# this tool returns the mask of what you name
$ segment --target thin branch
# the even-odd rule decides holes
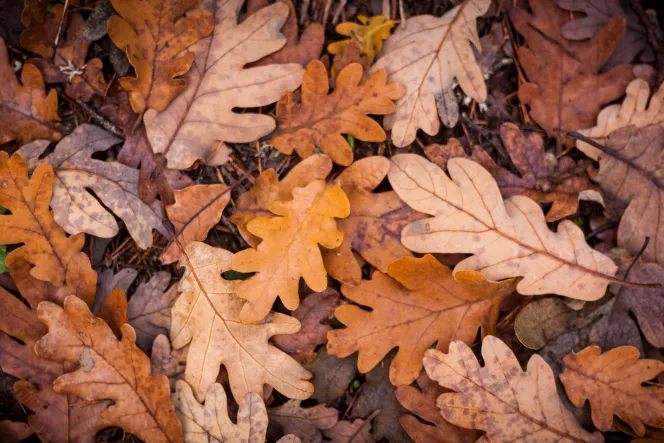
[[[124,138],[124,133],[112,123],[83,101],[79,99],[75,99],[75,102],[91,117],[100,124],[103,128],[117,136]]]
[[[627,270],[624,278],[625,278],[626,281],[632,269],[644,252],[648,245],[651,238],[646,236],[643,244],[641,248],[634,258],[633,259],[630,265]]]

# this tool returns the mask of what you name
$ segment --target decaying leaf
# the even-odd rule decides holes
[[[98,317],[106,322],[106,323],[117,337],[122,337],[121,327],[122,325],[128,323],[127,316],[127,297],[124,291],[119,288],[115,288],[110,293],[101,307],[98,312],[93,313]]]
[[[659,89],[650,98],[650,86],[644,79],[635,79],[628,86],[625,92],[625,97],[622,103],[607,106],[598,114],[596,126],[578,131],[582,134],[593,139],[602,145],[606,145],[609,134],[621,128],[632,125],[638,128],[647,128],[664,123],[664,85],[660,85]],[[595,161],[606,155],[596,148],[578,139],[575,146]]]
[[[169,237],[168,232],[162,224],[164,217],[160,202],[155,202],[151,205],[145,204],[138,194],[139,171],[116,162],[107,162],[91,158],[95,152],[104,151],[121,141],[117,137],[97,126],[84,124],[77,127],[75,131],[57,144],[54,152],[40,162],[39,156],[49,145],[43,141],[36,141],[24,146],[18,151],[25,159],[31,169],[41,162],[50,164],[53,168],[55,176],[53,183],[53,198],[50,203],[53,209],[56,222],[71,234],[87,233],[98,237],[109,238],[115,236],[119,230],[116,220],[105,207],[111,210],[124,221],[128,230],[140,248],[145,249],[152,245],[152,230],[156,230]]]
[[[344,49],[342,53],[334,56],[330,70],[332,79],[335,79],[342,70],[353,63],[358,63],[362,65],[363,71],[363,79],[365,79],[368,74],[371,64],[368,59],[368,57],[361,54],[361,48],[358,42],[354,41],[351,41]]]
[[[297,332],[301,328],[298,320],[275,312],[261,324],[249,325],[240,322],[240,310],[245,302],[236,296],[237,281],[228,281],[221,278],[221,273],[229,270],[233,255],[226,250],[211,247],[202,243],[193,242],[186,249],[187,255],[181,258],[180,264],[188,269],[179,286],[181,294],[172,311],[171,340],[174,348],[179,349],[191,343],[188,355],[185,379],[191,386],[198,401],[203,401],[208,389],[216,380],[221,364],[225,366],[229,376],[230,385],[234,398],[241,399],[249,392],[262,394],[264,384],[268,384],[289,398],[304,399],[311,395],[314,387],[307,381],[312,375],[289,356],[268,343],[268,339],[273,335]]]
[[[434,135],[438,133],[440,126],[436,104],[435,95],[453,84],[455,77],[465,94],[482,104],[486,100],[487,92],[482,73],[473,53],[471,42],[479,51],[481,47],[476,27],[476,19],[486,13],[491,3],[491,0],[466,0],[440,17],[425,15],[409,18],[406,25],[401,25],[393,35],[387,40],[380,57],[372,68],[371,73],[384,68],[387,72],[388,80],[404,84],[407,93],[396,104],[396,112],[384,118],[384,128],[392,130],[391,136],[395,147],[405,147],[415,140],[417,130],[421,129],[429,135]]]
[[[131,268],[125,268],[114,274],[113,269],[107,269],[99,273],[99,277],[97,281],[97,288],[95,300],[95,303],[92,309],[93,313],[98,312],[111,292],[115,289],[119,289],[126,294],[128,292],[129,288],[138,275],[138,270]],[[62,305],[63,300],[60,304]]]
[[[171,321],[171,310],[178,295],[177,285],[174,285],[167,289],[171,279],[170,273],[161,271],[154,274],[149,281],[140,284],[130,299],[128,304],[127,315],[129,324],[136,330],[137,338],[136,342],[138,346],[147,351],[149,350],[157,336],[161,334],[167,334],[170,329]]]
[[[599,70],[609,58],[625,32],[626,20],[621,16],[613,17],[605,23],[591,39],[577,42],[564,40],[560,34],[561,27],[570,22],[569,13],[556,5],[556,0],[529,0],[533,15],[522,9],[513,9],[510,14],[511,21],[518,32],[525,38],[527,44],[516,51],[529,82],[520,85],[518,94],[521,102],[530,106],[530,116],[546,130],[549,136],[554,137],[558,135],[553,129],[574,130],[590,127],[594,123],[601,107],[622,96],[626,87],[634,77],[631,65],[620,65],[600,75]]]
[[[496,337],[488,336],[483,341],[481,353],[486,365],[482,368],[470,348],[462,342],[451,343],[448,355],[432,349],[426,352],[423,363],[429,377],[455,393],[442,394],[436,402],[444,419],[453,424],[466,428],[482,430],[487,433],[480,441],[534,441],[581,442],[603,442],[604,438],[600,432],[589,433],[576,422],[570,411],[563,406],[557,393],[553,372],[539,355],[532,355],[525,372],[510,349]]]
[[[108,34],[115,45],[126,52],[129,60],[136,72],[136,78],[125,77],[120,79],[120,83],[129,93],[131,105],[135,112],[142,113],[148,108],[163,111],[173,99],[187,87],[187,81],[176,77],[186,73],[194,62],[195,53],[186,51],[187,48],[211,34],[214,28],[214,18],[210,12],[202,10],[189,11],[199,3],[195,0],[112,0],[113,9],[120,15],[113,15],[108,21]]]
[[[329,408],[322,404],[307,408],[300,406],[300,401],[294,400],[290,400],[278,408],[272,408],[267,411],[270,423],[279,426],[283,434],[291,434],[295,435],[303,441],[309,443],[318,442],[322,442],[322,437],[321,430],[331,429],[338,422],[339,411],[333,408]]]
[[[236,295],[248,301],[242,308],[240,319],[246,322],[258,322],[269,313],[276,298],[280,297],[285,307],[291,310],[297,309],[299,302],[298,285],[301,276],[312,290],[319,292],[327,288],[327,274],[324,267],[319,245],[330,249],[340,246],[344,234],[337,230],[335,218],[344,218],[349,215],[350,205],[347,197],[339,186],[326,185],[324,181],[316,180],[302,188],[293,189],[293,200],[285,202],[279,201],[272,201],[268,207],[277,216],[257,218],[248,223],[247,228],[251,233],[263,239],[257,249],[247,249],[239,252],[232,258],[231,269],[241,272],[257,272],[253,276],[239,283]]]
[[[152,345],[151,356],[151,372],[153,375],[162,374],[168,376],[171,391],[175,391],[176,384],[178,380],[183,380],[184,376],[189,346],[178,349],[172,349],[167,335],[158,335],[155,339]]]
[[[7,439],[6,442],[9,443],[17,443],[30,437],[34,432],[30,425],[27,423],[19,422],[15,422],[7,420],[2,420],[4,421],[0,421],[0,435]]]
[[[554,203],[546,216],[547,222],[554,222],[577,212],[579,200],[583,198],[601,201],[601,196],[598,192],[598,187],[591,182],[582,163],[578,163],[569,156],[563,156],[557,159],[551,154],[545,153],[543,137],[536,133],[524,134],[514,123],[503,123],[500,128],[500,135],[507,153],[521,176],[514,174],[505,168],[498,166],[484,149],[477,145],[472,148],[471,158],[489,171],[496,181],[505,199],[517,195],[523,195],[540,202]],[[444,168],[448,159],[458,157],[466,157],[465,151],[457,139],[450,139],[447,145],[430,145],[425,148],[425,153],[431,161]]]
[[[348,217],[337,222],[338,229],[344,234],[343,242],[338,248],[331,250],[323,250],[323,258],[326,270],[331,277],[347,284],[356,285],[361,282],[361,266],[354,256],[353,251],[361,255],[363,259],[382,272],[386,272],[389,264],[399,258],[413,255],[400,242],[400,232],[409,223],[426,217],[407,206],[394,191],[371,193],[385,179],[390,167],[389,159],[381,156],[373,156],[359,160],[343,171],[336,180],[350,201],[351,211]]]
[[[81,366],[75,371],[59,376],[53,383],[53,390],[76,395],[88,401],[101,400],[111,400],[115,403],[104,410],[100,420],[107,426],[119,426],[146,441],[155,442],[183,442],[182,429],[171,402],[167,378],[162,375],[150,376],[150,361],[135,345],[135,334],[133,328],[127,324],[122,325],[122,340],[117,340],[104,321],[93,316],[84,302],[73,296],[65,298],[64,309],[50,302],[42,302],[37,309],[38,318],[47,325],[49,332],[35,344],[35,350],[39,356],[53,360],[77,363]]]
[[[515,196],[503,201],[498,186],[487,170],[471,160],[459,158],[451,159],[447,165],[451,180],[438,166],[415,154],[405,154],[392,157],[392,166],[388,175],[391,185],[400,197],[414,209],[435,216],[409,224],[401,233],[403,244],[414,252],[463,253],[475,254],[457,264],[454,270],[456,275],[463,270],[478,270],[491,280],[523,276],[516,289],[522,296],[552,293],[586,301],[598,299],[604,295],[608,283],[613,280],[617,267],[609,258],[589,247],[580,228],[567,220],[560,222],[556,234],[548,229],[540,206],[525,196]]]
[[[204,241],[210,229],[219,222],[224,209],[230,200],[230,191],[225,184],[202,185],[188,187],[174,192],[175,204],[166,207],[166,211],[175,231],[177,242],[173,241],[161,256],[162,263],[167,264],[177,261],[181,255],[181,247],[185,247],[193,241]]]
[[[330,404],[338,398],[342,396],[357,374],[357,356],[353,355],[344,359],[328,354],[326,348],[322,347],[318,352],[314,360],[306,366],[313,374],[312,381],[314,388],[313,398],[324,404]]]
[[[328,95],[328,73],[322,62],[316,60],[309,63],[303,78],[301,103],[298,108],[293,92],[287,92],[277,104],[277,129],[272,135],[271,144],[285,154],[291,154],[294,150],[303,158],[314,156],[317,147],[331,158],[333,162],[346,166],[353,162],[353,152],[342,134],[349,134],[360,140],[371,142],[380,142],[386,140],[386,134],[380,125],[364,114],[391,114],[395,108],[393,101],[399,99],[404,93],[403,87],[396,83],[387,84],[385,70],[375,71],[366,81],[362,82],[363,70],[360,64],[351,64],[338,75],[334,92]]]
[[[406,257],[398,259],[388,266],[387,275],[375,270],[372,279],[354,287],[343,285],[342,290],[344,296],[357,303],[372,308],[370,312],[353,305],[340,306],[335,312],[336,316],[347,328],[330,331],[328,335],[328,352],[343,357],[359,351],[358,368],[361,373],[366,373],[379,363],[392,348],[399,347],[398,352],[390,369],[390,381],[395,385],[406,385],[412,383],[421,372],[424,352],[436,342],[439,350],[446,351],[451,342],[458,340],[471,344],[475,339],[479,327],[483,336],[494,332],[501,300],[515,290],[516,282],[512,279],[498,283],[489,281],[480,273],[475,271],[463,271],[453,276],[451,270],[440,263],[431,255],[426,255],[422,258]]]
[[[358,15],[357,20],[361,23],[344,22],[337,25],[335,29],[340,35],[350,37],[347,39],[332,43],[327,48],[329,53],[335,55],[343,54],[349,45],[354,42],[358,44],[360,48],[361,54],[366,55],[370,65],[381,50],[383,45],[383,41],[389,38],[392,28],[399,23],[384,16],[377,16],[369,17],[362,15]]]
[[[221,165],[227,161],[229,152],[223,142],[250,142],[268,134],[275,128],[275,120],[269,116],[249,112],[240,114],[233,111],[234,108],[250,108],[268,105],[277,101],[283,92],[296,89],[301,82],[303,69],[299,64],[272,65],[243,69],[244,66],[276,51],[285,45],[286,39],[279,32],[289,13],[288,5],[277,3],[260,10],[238,25],[237,19],[244,0],[210,0],[201,5],[202,9],[213,13],[216,19],[214,35],[202,40],[191,50],[195,56],[194,64],[185,77],[187,88],[162,112],[148,110],[144,117],[148,137],[155,153],[163,153],[171,169],[187,169],[199,160],[211,166]]]
[[[358,418],[352,421],[342,420],[338,421],[332,428],[323,431],[324,436],[328,438],[331,443],[374,443],[376,442],[372,436],[371,431],[371,420],[375,414],[373,414],[366,420]]]
[[[643,385],[664,371],[664,362],[650,359],[639,359],[639,350],[629,346],[622,346],[603,353],[599,347],[592,346],[566,356],[562,362],[564,370],[559,376],[572,403],[577,407],[582,407],[587,398],[591,404],[593,422],[600,431],[612,430],[614,414],[630,426],[638,436],[645,436],[646,425],[660,428],[664,427],[664,387]]]
[[[62,128],[57,124],[60,120],[57,112],[58,102],[56,89],[52,89],[46,95],[44,80],[38,68],[31,64],[24,65],[21,75],[21,84],[17,80],[15,74],[11,67],[5,42],[0,37],[0,81],[4,85],[0,94],[0,118],[3,122],[0,132],[0,143],[4,143],[14,140],[21,144],[37,139],[59,140],[62,136]]]
[[[176,385],[176,391],[172,396],[175,411],[182,424],[185,443],[201,443],[230,441],[240,443],[261,442],[265,440],[268,422],[268,415],[260,395],[253,393],[247,393],[240,404],[237,414],[237,424],[233,423],[229,417],[227,397],[223,387],[217,383],[213,384],[206,394],[204,404],[200,404],[195,398],[190,386],[185,381],[178,381]]]

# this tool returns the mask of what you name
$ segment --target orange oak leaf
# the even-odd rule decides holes
[[[128,58],[136,72],[136,78],[122,77],[119,82],[129,93],[131,105],[135,112],[142,113],[148,108],[163,111],[174,98],[187,87],[187,81],[177,77],[186,73],[194,62],[195,54],[185,49],[211,34],[214,28],[214,19],[211,13],[201,10],[189,11],[199,3],[195,0],[111,0],[113,7],[120,15],[113,15],[108,21],[108,34],[115,45],[127,53]]]
[[[121,337],[121,325],[128,323],[127,314],[127,297],[124,291],[119,288],[114,288],[108,295],[105,300],[99,311],[95,313],[96,316],[104,320],[117,337]]]
[[[335,218],[344,218],[349,215],[350,207],[348,199],[340,187],[328,185],[322,180],[317,180],[302,188],[293,189],[293,200],[285,202],[275,200],[267,206],[277,217],[263,217],[252,220],[247,226],[248,231],[264,240],[256,249],[247,249],[239,252],[232,259],[231,268],[240,272],[257,272],[253,276],[239,283],[237,290],[237,296],[247,300],[240,314],[241,320],[247,322],[258,322],[269,313],[276,298],[280,297],[286,309],[295,310],[299,304],[298,285],[301,276],[312,290],[319,292],[327,288],[327,276],[319,245],[330,249],[338,247],[343,239],[343,234],[337,228]]]
[[[455,393],[445,393],[438,397],[437,405],[443,418],[453,424],[465,428],[482,430],[487,433],[478,441],[519,441],[538,442],[551,441],[570,443],[586,442],[593,443],[605,442],[600,432],[591,433],[582,428],[575,420],[571,412],[566,409],[556,391],[555,381],[552,370],[539,355],[533,355],[528,362],[527,370],[523,371],[512,351],[498,338],[488,335],[483,341],[481,352],[486,366],[481,366],[470,348],[462,342],[453,342],[447,355],[432,349],[426,352],[423,363],[429,377]]]
[[[664,427],[664,387],[646,385],[648,381],[655,378],[664,371],[664,362],[651,359],[640,359],[639,350],[631,346],[622,346],[603,353],[598,346],[590,346],[576,353],[569,354],[562,359],[563,370],[560,377],[569,398],[576,407],[582,408],[587,398],[590,402],[593,422],[600,431],[610,431],[613,426],[613,416],[615,415],[628,424],[638,436],[644,436],[646,432],[646,425],[659,428]]]
[[[74,296],[65,298],[64,309],[52,302],[42,302],[37,309],[38,318],[47,325],[49,332],[35,344],[35,350],[39,356],[53,360],[77,363],[81,366],[75,371],[59,376],[53,383],[53,389],[57,392],[74,394],[88,401],[101,400],[112,400],[114,404],[105,409],[100,418],[106,426],[119,426],[146,441],[155,442],[183,442],[182,429],[171,402],[168,380],[164,375],[150,375],[150,360],[135,344],[135,331],[127,323],[121,326],[122,339],[118,340],[103,320],[91,314],[86,304]]]
[[[194,241],[204,241],[210,229],[218,223],[224,209],[230,200],[230,189],[224,184],[202,185],[189,186],[182,190],[174,191],[175,203],[165,208],[169,219],[173,225],[177,239],[171,243],[161,256],[162,263],[167,264],[177,261],[181,255],[181,249]]]
[[[345,305],[337,308],[335,315],[347,328],[331,330],[328,334],[328,352],[343,358],[359,350],[358,370],[364,374],[374,367],[396,346],[399,350],[390,368],[390,381],[395,385],[411,384],[421,372],[424,352],[437,341],[437,349],[445,352],[452,341],[459,340],[470,344],[474,341],[479,327],[483,336],[494,332],[501,300],[515,290],[516,283],[514,279],[492,283],[477,271],[464,271],[453,277],[451,269],[439,263],[432,255],[426,255],[422,258],[406,257],[398,259],[388,266],[387,275],[377,271],[373,273],[372,280],[364,281],[358,286],[342,286],[343,295],[356,303],[372,308],[371,313],[355,305]]]
[[[380,142],[386,140],[386,134],[380,125],[364,114],[391,114],[395,108],[393,101],[404,95],[404,88],[396,83],[387,84],[385,71],[377,71],[362,83],[363,70],[360,64],[351,64],[338,75],[334,92],[328,95],[328,73],[322,62],[316,60],[309,63],[302,82],[301,103],[298,108],[293,92],[286,92],[277,105],[277,129],[272,135],[270,143],[277,149],[286,154],[291,154],[294,150],[303,158],[314,155],[316,145],[336,163],[347,166],[353,162],[353,152],[342,134],[349,134],[360,140],[371,142]]]
[[[57,124],[60,120],[57,111],[58,106],[57,93],[54,88],[46,95],[44,80],[38,68],[31,64],[25,64],[21,74],[21,85],[17,80],[9,61],[7,49],[4,39],[0,38],[0,81],[3,85],[0,95],[0,119],[4,123],[0,129],[0,143],[4,143],[14,140],[21,144],[37,139],[59,140],[62,136],[62,128]]]
[[[518,93],[521,102],[530,106],[530,116],[546,130],[549,136],[556,137],[555,128],[574,130],[592,126],[602,106],[619,98],[625,93],[625,89],[634,76],[631,65],[620,65],[604,73],[599,73],[600,69],[609,58],[625,33],[626,21],[621,15],[610,18],[591,39],[582,41],[568,41],[561,36],[561,27],[570,21],[570,13],[557,6],[556,0],[529,0],[533,15],[522,9],[513,9],[509,15],[516,30],[526,39],[526,44],[518,49],[517,54],[529,82],[520,85]]]

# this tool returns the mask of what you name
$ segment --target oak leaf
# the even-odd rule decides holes
[[[178,295],[177,284],[168,288],[171,278],[171,273],[161,271],[154,274],[149,281],[141,283],[136,289],[128,303],[127,315],[129,324],[136,330],[137,336],[136,344],[143,349],[149,351],[156,337],[161,334],[167,334],[170,329],[171,321],[171,310]]]
[[[135,345],[135,331],[127,324],[122,325],[122,340],[118,340],[104,321],[93,316],[84,302],[73,296],[65,298],[64,309],[50,302],[42,302],[37,309],[38,318],[47,325],[49,332],[35,344],[35,350],[39,356],[54,360],[80,363],[80,369],[60,376],[53,383],[54,391],[77,395],[87,401],[100,400],[112,400],[114,404],[105,409],[101,417],[105,426],[119,426],[144,440],[154,442],[183,442],[182,429],[171,402],[167,378],[163,375],[151,376],[149,359]]]
[[[322,404],[307,408],[303,408],[298,400],[291,400],[276,408],[268,409],[267,413],[271,424],[279,427],[283,434],[292,434],[298,436],[304,443],[323,442],[321,431],[332,428],[338,422],[339,411],[333,408],[329,408]]]
[[[435,216],[409,224],[401,233],[403,244],[414,252],[475,254],[455,265],[454,275],[463,270],[478,270],[491,280],[523,276],[516,289],[523,295],[534,295],[552,293],[587,301],[599,299],[604,295],[608,283],[618,281],[613,277],[617,268],[609,258],[589,247],[580,228],[570,221],[564,220],[558,226],[558,232],[550,232],[539,204],[523,196],[515,196],[503,201],[497,184],[487,170],[471,160],[460,158],[451,159],[447,165],[451,179],[437,166],[423,158],[413,154],[392,156],[392,166],[388,175],[391,185],[400,197],[414,209]]]
[[[42,76],[37,67],[29,63],[24,65],[21,75],[21,84],[17,81],[16,76],[10,64],[6,44],[0,37],[0,80],[3,86],[0,96],[0,118],[4,123],[0,131],[0,143],[6,143],[13,140],[17,140],[21,144],[37,139],[59,140],[62,136],[62,128],[57,124],[60,120],[57,111],[58,106],[57,93],[54,88],[45,95],[45,84]]]
[[[452,424],[466,428],[482,430],[486,432],[479,442],[505,441],[603,442],[604,438],[600,432],[589,433],[576,422],[570,411],[563,406],[557,393],[553,372],[540,356],[534,354],[530,359],[525,373],[510,349],[496,337],[488,336],[482,342],[482,356],[486,366],[482,368],[470,348],[462,342],[451,343],[449,353],[445,354],[433,349],[427,351],[423,363],[429,378],[456,392],[443,394],[436,400],[442,417]]]
[[[370,64],[373,62],[376,56],[381,50],[383,45],[383,41],[389,38],[392,28],[399,23],[384,16],[375,16],[369,17],[362,15],[358,15],[357,20],[361,23],[344,22],[337,25],[335,29],[337,33],[350,38],[329,44],[327,49],[330,54],[337,55],[343,54],[348,47],[353,42],[359,44],[361,54],[366,55]]]
[[[167,376],[170,384],[171,391],[175,391],[176,384],[178,380],[183,380],[184,376],[189,346],[178,349],[172,349],[167,335],[158,335],[153,342],[151,352],[151,372],[153,375],[162,374]]]
[[[325,347],[321,347],[313,361],[305,366],[314,374],[311,381],[314,386],[314,391],[312,398],[317,400],[321,403],[330,404],[343,395],[357,374],[357,356],[353,355],[347,358],[339,358],[336,356],[328,354]]]
[[[131,268],[125,268],[116,273],[111,269],[107,269],[99,273],[95,301],[92,311],[94,313],[99,311],[109,295],[115,289],[120,289],[123,293],[127,294],[130,287],[138,275],[138,270]]]
[[[434,135],[438,133],[440,126],[436,104],[436,95],[452,85],[455,77],[465,94],[482,104],[486,100],[487,92],[482,73],[473,53],[471,42],[479,51],[481,47],[476,27],[476,19],[488,11],[491,0],[464,0],[461,4],[448,11],[441,17],[423,15],[409,18],[406,25],[402,24],[392,36],[387,40],[380,57],[370,71],[375,72],[380,69],[386,69],[388,80],[404,84],[407,93],[396,103],[396,112],[384,118],[384,128],[392,130],[391,137],[396,147],[405,147],[415,140],[417,130],[421,129],[429,135]]]
[[[664,387],[643,385],[664,371],[664,363],[654,359],[639,359],[639,350],[629,346],[622,346],[603,353],[598,346],[591,346],[576,353],[570,354],[563,358],[562,363],[564,369],[560,377],[569,398],[576,407],[582,407],[587,398],[590,402],[593,422],[600,431],[610,431],[613,425],[613,414],[625,422],[640,436],[645,436],[646,425],[660,428],[664,426]]]
[[[230,200],[230,189],[224,184],[216,184],[206,185],[202,184],[188,187],[174,192],[175,204],[165,207],[168,217],[174,228],[174,233],[177,239],[172,242],[161,256],[162,263],[167,264],[177,261],[181,255],[181,249],[194,241],[204,241],[208,233],[219,221],[224,209]]]
[[[245,302],[236,295],[237,281],[226,281],[220,275],[229,269],[233,254],[223,249],[213,248],[202,243],[193,242],[186,249],[186,256],[181,257],[180,264],[188,269],[179,285],[181,294],[172,311],[171,340],[174,348],[179,349],[191,343],[188,353],[185,379],[192,387],[198,401],[203,401],[208,389],[216,379],[222,363],[228,372],[231,390],[235,399],[242,399],[248,392],[263,393],[263,384],[268,384],[289,398],[304,399],[311,395],[314,387],[307,381],[312,375],[290,357],[267,342],[272,335],[298,332],[300,328],[299,320],[275,312],[265,322],[249,326],[240,322],[240,312]]]
[[[363,79],[366,79],[371,64],[368,59],[368,57],[361,54],[361,48],[358,42],[354,41],[351,41],[344,49],[342,53],[334,56],[330,71],[332,79],[335,79],[342,70],[353,63],[359,63],[363,69]]]
[[[148,110],[144,117],[148,137],[155,153],[163,153],[167,160],[168,167],[174,169],[187,169],[199,160],[213,167],[227,162],[229,151],[223,142],[250,142],[268,134],[275,128],[275,122],[270,116],[253,113],[236,113],[233,109],[265,106],[277,101],[283,92],[296,89],[301,82],[303,69],[299,64],[271,65],[245,69],[245,65],[272,53],[284,46],[286,39],[277,31],[288,17],[289,7],[281,2],[262,9],[238,25],[237,19],[244,0],[213,0],[200,5],[203,9],[213,13],[216,18],[215,30],[212,36],[202,40],[191,49],[195,56],[194,64],[185,77],[188,87],[164,111]]]
[[[108,34],[115,45],[126,52],[129,60],[136,72],[136,78],[125,77],[120,79],[120,83],[129,93],[131,105],[135,112],[142,113],[148,108],[163,111],[174,98],[187,87],[187,81],[177,77],[186,73],[194,62],[195,53],[186,51],[187,48],[211,34],[214,28],[214,18],[210,12],[198,10],[189,11],[198,4],[196,0],[150,0],[146,1],[126,0],[111,0],[113,7],[120,15],[113,15],[108,21]]]
[[[301,96],[301,104],[298,108],[293,92],[286,93],[277,104],[277,130],[272,134],[270,143],[277,149],[286,154],[290,154],[294,151],[304,158],[314,155],[317,147],[331,158],[333,162],[346,166],[353,162],[353,152],[342,134],[348,134],[360,140],[371,142],[383,142],[387,136],[379,124],[364,114],[391,114],[395,108],[393,101],[404,95],[403,87],[396,83],[387,84],[385,71],[376,71],[365,81],[361,83],[363,72],[361,65],[357,64],[349,65],[337,76],[335,91],[328,95],[328,73],[322,62],[316,60],[309,63],[303,78]]]
[[[395,385],[406,385],[412,383],[420,374],[422,367],[421,359],[427,349],[437,342],[437,349],[445,351],[451,342],[458,340],[471,344],[474,340],[480,327],[483,336],[494,332],[501,300],[512,292],[516,284],[513,279],[498,283],[489,281],[480,273],[475,271],[465,271],[453,277],[451,269],[439,263],[432,255],[426,255],[422,258],[406,257],[398,259],[388,266],[387,275],[377,271],[373,272],[372,280],[366,280],[354,287],[342,285],[342,293],[353,302],[370,307],[370,312],[352,304],[338,307],[334,315],[347,327],[328,332],[328,352],[343,358],[359,350],[358,368],[361,373],[366,373],[380,362],[392,348],[398,347],[399,351],[390,369],[390,381]]]
[[[11,421],[7,420],[2,420],[4,421],[0,421],[0,435],[3,435],[7,443],[17,443],[30,437],[34,432],[30,425],[27,423]]]
[[[634,77],[631,65],[621,65],[600,74],[600,69],[608,59],[624,34],[627,22],[623,16],[610,18],[590,40],[575,42],[564,40],[560,34],[561,27],[570,21],[569,13],[558,7],[555,0],[530,0],[532,15],[522,9],[513,9],[509,15],[516,30],[526,39],[526,44],[517,50],[517,55],[529,82],[520,85],[518,95],[521,102],[530,106],[530,116],[547,131],[549,136],[556,137],[554,129],[575,130],[592,126],[601,107],[622,96],[626,87]]]
[[[128,231],[140,248],[145,249],[152,245],[152,229],[156,230],[169,237],[168,232],[162,224],[164,217],[160,202],[155,202],[151,205],[145,204],[138,194],[139,171],[116,162],[108,162],[91,158],[95,152],[107,150],[121,140],[99,127],[87,124],[77,126],[75,131],[57,144],[55,151],[40,161],[38,156],[49,146],[44,141],[37,141],[24,146],[18,151],[26,160],[31,168],[40,163],[47,163],[52,166],[55,174],[53,185],[53,198],[50,203],[53,209],[56,222],[71,234],[87,233],[98,237],[111,238],[118,234],[119,228],[115,219],[106,208],[111,210],[124,221]]]
[[[328,438],[331,443],[376,443],[371,433],[371,420],[375,417],[375,413],[374,413],[365,420],[359,418],[352,421],[340,420],[331,428],[323,431],[324,436]]]
[[[273,201],[268,207],[277,217],[263,217],[252,220],[246,227],[252,234],[264,239],[256,249],[247,249],[239,252],[232,258],[231,269],[241,272],[257,272],[253,276],[239,283],[236,296],[247,300],[240,314],[240,320],[247,322],[257,322],[264,318],[269,312],[276,298],[280,297],[285,307],[291,310],[297,309],[299,302],[298,285],[301,276],[313,291],[319,292],[327,288],[327,274],[324,267],[319,245],[330,249],[340,246],[344,235],[337,229],[335,219],[349,216],[350,206],[348,199],[340,187],[327,185],[321,180],[316,180],[302,188],[293,189],[293,200],[285,202]]]

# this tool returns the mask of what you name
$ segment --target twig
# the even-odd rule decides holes
[[[118,128],[95,110],[80,99],[75,99],[75,101],[91,118],[95,120],[105,129],[117,136],[124,138],[124,132]]]
[[[346,5],[347,1],[348,0],[342,0],[338,6],[332,20],[332,25],[334,25],[337,23],[339,16],[343,10]]]
[[[586,242],[587,241],[601,233],[614,228],[618,226],[616,222],[610,222],[606,224],[598,227],[589,233],[585,238]]]
[[[579,63],[584,63],[572,51],[567,48],[561,43],[554,38],[550,36],[529,22],[528,25],[545,39],[559,47],[565,54],[572,58]]]
[[[69,0],[65,0],[65,5],[64,3],[62,18],[60,22],[56,36],[54,42],[54,47],[58,48],[57,47],[59,42],[59,38],[61,34],[63,24],[66,18],[66,14],[69,2]]]
[[[650,239],[650,237],[646,236],[643,244],[641,248],[634,258],[633,259],[626,272],[624,278],[626,281],[633,267],[642,255],[647,247],[649,243]]]

